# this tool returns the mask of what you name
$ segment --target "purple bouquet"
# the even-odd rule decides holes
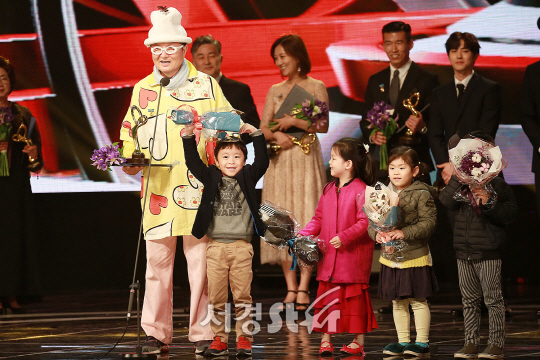
[[[371,136],[378,131],[381,131],[384,136],[388,139],[394,134],[397,129],[396,121],[398,120],[392,117],[394,109],[391,105],[387,104],[383,101],[375,103],[372,109],[367,114],[366,120],[371,123],[368,128],[373,129],[370,135]],[[388,165],[388,154],[387,143],[385,143],[380,146],[379,162],[380,160],[380,169],[387,169]]]
[[[476,200],[471,192],[474,188],[484,188],[487,192],[489,196],[488,204],[496,200],[496,193],[488,183],[507,166],[507,161],[503,156],[499,147],[478,138],[465,138],[458,141],[456,146],[449,150],[449,161],[453,168],[453,172],[461,183],[468,185],[468,189],[458,189],[453,198],[459,201],[470,202],[476,212],[480,213]],[[451,147],[455,141],[454,137],[449,140],[449,147]]]
[[[329,110],[328,105],[324,102],[317,99],[311,100],[312,101],[306,99],[301,103],[295,105],[290,115],[303,120],[307,121],[308,125],[307,127],[308,129],[313,125],[318,131],[327,124],[329,119]],[[273,131],[276,124],[278,123],[274,121],[269,123],[269,128]]]
[[[466,175],[467,177],[478,178],[483,174],[487,173],[494,161],[485,153],[482,148],[481,148],[476,151],[470,150],[461,158],[461,161],[457,169],[456,169],[458,173]]]
[[[111,166],[125,164],[126,160],[123,156],[122,152],[123,148],[119,148],[118,142],[111,145],[107,145],[97,150],[94,150],[91,160],[95,162],[91,163],[100,170],[106,171],[107,170],[111,171]]]
[[[9,139],[12,127],[11,123],[15,117],[11,111],[11,107],[4,107],[0,109],[0,143],[2,143],[2,150],[0,150],[0,176],[9,176],[9,163],[7,154],[8,150]]]

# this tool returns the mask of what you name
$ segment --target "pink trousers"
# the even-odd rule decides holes
[[[177,237],[168,237],[163,239],[146,241],[146,248],[147,260],[145,292],[141,323],[143,329],[148,336],[152,336],[166,344],[171,344],[173,329],[172,322],[173,300],[173,270],[177,241]],[[200,326],[207,316],[208,308],[208,291],[206,267],[206,249],[209,238],[198,239],[191,235],[184,235],[183,240],[183,248],[187,263],[191,295],[190,300],[190,322],[188,338],[191,342],[202,340],[213,340],[214,334],[208,322],[205,326]]]

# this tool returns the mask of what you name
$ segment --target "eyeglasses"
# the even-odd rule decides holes
[[[163,52],[164,50],[167,54],[171,55],[175,53],[180,49],[184,48],[187,45],[181,45],[177,47],[173,46],[168,46],[164,48],[156,46],[150,48],[151,52],[155,55],[161,55]]]

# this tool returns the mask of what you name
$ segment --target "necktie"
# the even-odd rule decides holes
[[[465,85],[460,83],[459,83],[456,85],[458,90],[458,94],[457,99],[459,104],[461,100],[462,99],[465,87]]]
[[[391,104],[395,109],[399,91],[400,86],[399,79],[399,70],[395,70],[394,73],[390,86],[390,100]]]

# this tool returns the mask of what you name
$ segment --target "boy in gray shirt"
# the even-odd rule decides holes
[[[230,281],[236,312],[237,356],[250,356],[253,341],[251,321],[252,298],[250,294],[252,278],[252,266],[253,250],[251,242],[254,227],[257,234],[264,235],[264,225],[258,213],[259,205],[254,187],[270,165],[264,136],[261,131],[248,124],[244,124],[240,130],[240,134],[249,134],[253,140],[255,159],[252,165],[246,164],[247,150],[244,142],[238,138],[231,137],[218,141],[215,150],[216,165],[207,166],[200,158],[197,149],[196,140],[193,134],[194,125],[186,126],[183,137],[186,165],[196,178],[204,184],[204,191],[191,233],[199,239],[206,235],[211,239],[206,250],[209,300],[213,311],[211,326],[215,334],[214,340],[204,354],[208,356],[219,356],[228,354],[228,334],[225,330],[225,305],[228,299],[228,285]]]

